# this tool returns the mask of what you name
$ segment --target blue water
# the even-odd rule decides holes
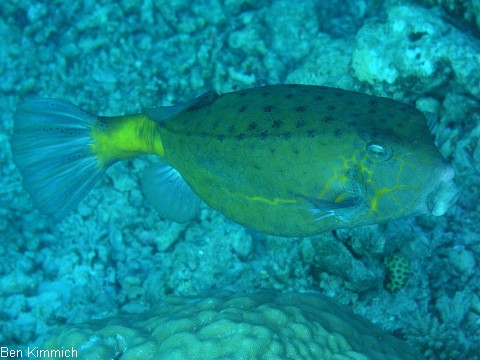
[[[227,289],[240,292],[266,288],[280,291],[319,292],[329,295],[419,349],[427,359],[480,359],[480,213],[480,141],[480,62],[480,13],[467,1],[446,7],[426,6],[435,0],[400,6],[393,1],[237,1],[227,0],[134,2],[124,1],[44,2],[24,1],[17,5],[7,2],[0,3],[0,91],[1,95],[0,152],[1,177],[0,196],[0,346],[16,350],[41,343],[55,329],[66,323],[81,322],[118,314],[140,314],[166,295],[193,295],[216,289]],[[443,217],[421,216],[369,227],[326,233],[314,239],[283,239],[251,232],[204,206],[196,221],[181,225],[162,220],[146,202],[140,190],[140,175],[152,159],[147,156],[113,166],[74,211],[59,224],[35,211],[11,157],[10,140],[16,103],[28,97],[51,97],[64,99],[95,113],[108,116],[137,112],[144,108],[183,102],[212,89],[222,92],[275,83],[299,83],[334,86],[392,98],[438,114],[435,140],[444,157],[456,168],[457,182],[462,190],[457,205]],[[410,261],[411,273],[406,286],[396,293],[386,291],[384,260],[398,253]],[[338,256],[326,258],[324,254],[332,251],[335,242]]]

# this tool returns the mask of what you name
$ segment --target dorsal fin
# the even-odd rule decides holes
[[[186,105],[185,110],[196,110],[208,105],[209,105],[216,101],[217,99],[220,95],[215,91],[208,91],[200,96],[185,104]]]
[[[172,117],[184,111],[189,110],[194,110],[199,109],[212,103],[219,97],[218,93],[214,91],[209,91],[192,100],[185,103],[172,106],[153,108],[145,110],[145,112],[150,119],[155,121],[159,123],[163,122]]]

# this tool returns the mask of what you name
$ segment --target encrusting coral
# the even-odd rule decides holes
[[[288,293],[282,294],[267,291],[251,294],[235,293],[225,291],[199,297],[168,297],[155,307],[142,315],[119,316],[77,325],[68,325],[57,330],[56,334],[47,341],[46,347],[52,349],[72,347],[78,351],[78,358],[91,360],[112,358],[125,360],[140,359],[144,360],[163,359],[276,359],[368,360],[405,360],[424,359],[421,355],[404,342],[386,333],[370,322],[353,314],[350,310],[321,295],[315,294]]]

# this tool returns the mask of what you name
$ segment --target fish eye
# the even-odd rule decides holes
[[[381,144],[377,142],[371,142],[367,144],[366,149],[368,154],[372,159],[385,161],[389,159],[392,155],[392,153],[391,149],[387,146],[383,144]]]

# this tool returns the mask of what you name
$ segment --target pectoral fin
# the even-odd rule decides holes
[[[317,222],[327,218],[332,217],[344,222],[350,222],[354,220],[357,215],[365,211],[368,207],[365,200],[365,195],[366,191],[361,181],[358,169],[353,168],[346,171],[345,175],[348,180],[344,183],[343,187],[336,196],[335,200],[325,200],[310,196],[303,197],[308,203],[309,207],[308,209],[313,216],[313,221]]]
[[[314,198],[312,197],[307,197],[306,200],[314,207],[310,207],[309,210],[313,217],[313,221],[317,222],[329,217],[333,217],[343,222],[348,222],[353,220],[356,215],[360,212],[363,207],[362,205],[363,203],[361,197],[355,197],[344,200],[340,202],[332,202]]]

